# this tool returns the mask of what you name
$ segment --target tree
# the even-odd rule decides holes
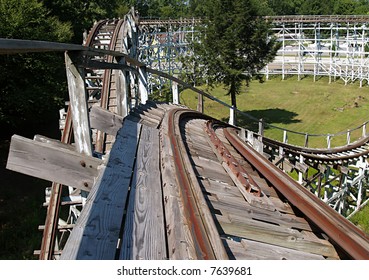
[[[211,84],[221,83],[225,85],[231,98],[231,102],[232,106],[237,107],[236,96],[240,91],[241,86],[244,81],[248,83],[268,62],[272,61],[277,51],[278,47],[274,38],[270,36],[270,24],[262,18],[265,7],[261,6],[260,3],[265,4],[265,2],[250,0],[241,0],[237,1],[229,0],[218,0],[212,1],[208,0],[206,3],[206,17],[204,21],[204,26],[200,31],[200,37],[199,41],[194,43],[194,47],[195,59],[207,81]]]
[[[292,15],[296,14],[298,9],[301,5],[304,0],[268,0],[268,4],[271,9],[272,9],[274,14],[277,15]]]
[[[116,11],[118,6],[118,2],[122,2],[122,0],[94,0],[90,1],[80,0],[42,0],[43,4],[49,11],[51,16],[56,16],[61,22],[65,23],[69,23],[72,25],[73,35],[72,41],[77,44],[81,44],[83,39],[83,32],[90,29],[93,25],[94,21],[101,20],[107,18],[114,18],[116,15]]]
[[[66,92],[64,60],[62,54],[46,53],[48,54],[38,54],[0,55],[0,128],[21,129],[49,119],[52,112],[57,114],[57,110],[62,106],[63,97]],[[55,17],[49,16],[49,12],[41,3],[36,0],[0,0],[0,37],[4,38],[54,41],[65,42],[69,41],[72,35],[70,24],[62,23]]]

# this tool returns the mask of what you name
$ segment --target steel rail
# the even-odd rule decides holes
[[[234,129],[225,128],[224,133],[226,138],[240,154],[256,168],[290,203],[296,207],[310,220],[323,231],[340,247],[353,259],[369,259],[369,239],[367,235],[325,203],[317,198],[316,196],[300,185],[286,174],[282,173],[279,169],[252,148],[244,143],[237,135]]]
[[[101,95],[100,106],[104,109],[108,109],[108,102],[110,91],[111,85],[112,69],[105,69],[102,79],[103,89],[102,87]],[[118,35],[124,22],[124,20],[120,20],[115,24],[115,28],[110,41],[109,46],[109,50],[111,50],[115,51],[117,46]],[[96,145],[95,150],[98,152],[102,153],[104,149],[104,140],[106,137],[105,133],[100,131],[97,131],[96,141]],[[106,59],[108,63],[113,63],[114,57],[109,55]]]
[[[181,141],[180,137],[179,124],[176,118],[180,119],[183,115],[184,112],[190,112],[187,110],[179,109],[169,110],[168,117],[168,134],[172,148],[175,163],[176,175],[181,191],[184,204],[186,206],[184,210],[195,244],[195,248],[198,259],[216,259],[216,256],[207,232],[206,227],[201,214],[196,198],[191,181],[188,176],[189,172],[193,172],[185,163],[183,151],[181,149]]]
[[[56,233],[58,229],[58,225],[59,215],[61,203],[62,189],[63,185],[58,183],[52,182],[51,193],[45,222],[45,226],[42,239],[39,260],[49,260],[53,259],[56,239]],[[66,117],[64,131],[63,129],[61,140],[62,143],[70,143],[72,138],[72,124],[71,111],[68,109]]]

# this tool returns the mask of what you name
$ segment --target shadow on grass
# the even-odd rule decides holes
[[[258,120],[263,119],[264,123],[271,124],[278,126],[278,124],[289,124],[302,122],[295,118],[299,115],[294,112],[288,111],[284,109],[274,108],[272,109],[255,110],[247,111],[243,111],[244,114],[240,113],[237,114],[237,126],[243,127],[253,131],[258,131],[259,125]],[[229,117],[221,119],[225,122],[228,122]],[[267,125],[264,129],[268,129]]]

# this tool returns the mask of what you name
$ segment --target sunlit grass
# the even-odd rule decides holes
[[[360,88],[358,83],[345,85],[340,80],[329,84],[328,79],[324,78],[314,82],[310,76],[298,82],[295,76],[283,81],[279,77],[262,83],[255,81],[251,83],[249,87],[243,86],[241,93],[237,98],[238,109],[258,119],[262,119],[269,124],[288,130],[311,134],[334,134],[358,127],[369,119],[369,91],[367,86]],[[205,113],[219,119],[227,121],[229,116],[229,109],[213,101],[204,99]],[[181,93],[181,102],[191,108],[196,109],[197,101],[197,94],[187,90]],[[230,105],[230,97],[226,95],[226,90],[221,86],[207,91],[212,95]],[[326,137],[309,137],[309,147],[326,147]],[[282,141],[283,131],[271,128],[265,128],[266,136]],[[297,135],[288,133],[289,143],[304,145],[305,135]],[[331,146],[337,146],[344,145],[347,137],[343,135],[333,138]],[[238,116],[240,126],[246,125],[250,120]],[[360,129],[351,135],[351,140],[359,138],[362,133]],[[253,128],[258,129],[254,124]]]
[[[369,205],[367,205],[357,213],[350,219],[351,221],[365,232],[368,234],[369,234]]]

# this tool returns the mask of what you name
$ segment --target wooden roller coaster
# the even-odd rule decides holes
[[[216,120],[199,112],[193,111],[178,104],[167,104],[148,100],[147,73],[169,79],[214,100],[211,96],[167,74],[147,67],[137,60],[135,33],[138,29],[138,21],[133,12],[121,20],[106,20],[96,23],[86,39],[85,46],[80,46],[42,42],[31,42],[0,39],[0,54],[33,51],[65,51],[66,67],[70,99],[67,112],[63,116],[61,142],[37,135],[32,141],[16,135],[12,137],[7,168],[30,175],[53,181],[46,203],[47,211],[41,250],[37,252],[41,259],[298,259],[369,259],[369,237],[309,190],[298,183],[265,157],[265,153],[255,148],[257,141],[264,149],[283,149],[291,164],[303,157],[312,163],[342,163],[358,157],[366,157],[368,152],[368,137],[340,149],[308,149],[279,142],[254,134],[245,138],[245,130]]]

